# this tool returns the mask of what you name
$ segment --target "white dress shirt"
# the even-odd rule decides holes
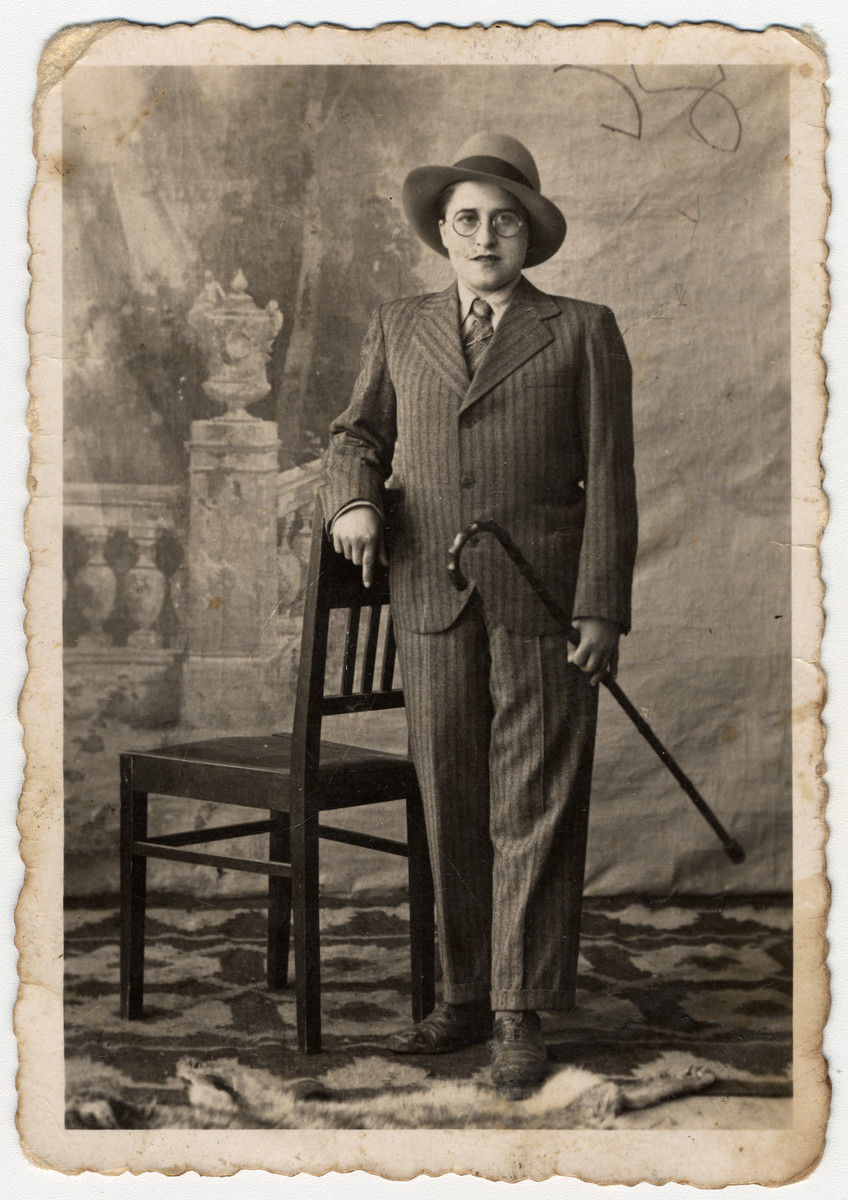
[[[521,277],[520,274],[497,292],[480,297],[458,280],[459,303],[460,309],[460,329],[468,317],[473,301],[478,298],[482,299],[488,303],[492,309],[491,325],[495,331],[511,299],[513,292]]]

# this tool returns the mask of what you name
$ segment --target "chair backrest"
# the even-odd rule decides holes
[[[293,768],[297,769],[300,749],[304,752],[304,765],[317,762],[323,717],[404,707],[403,689],[396,685],[396,645],[389,604],[388,571],[378,566],[372,587],[363,586],[361,569],[336,553],[324,527],[324,515],[319,497],[315,499],[310,560],[307,576],[301,649],[293,729]],[[391,511],[391,497],[388,493],[388,510]]]

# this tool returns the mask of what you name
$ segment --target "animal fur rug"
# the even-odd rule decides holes
[[[708,1067],[692,1062],[686,1069],[658,1070],[625,1084],[615,1083],[579,1067],[556,1067],[534,1094],[512,1102],[494,1091],[482,1072],[468,1081],[436,1080],[422,1087],[420,1070],[374,1057],[313,1077],[282,1081],[268,1071],[242,1066],[233,1058],[206,1064],[186,1056],[178,1061],[175,1082],[183,1085],[182,1095],[175,1090],[173,1103],[134,1100],[120,1084],[120,1076],[110,1068],[79,1059],[68,1066],[66,1129],[180,1128],[367,1129],[441,1128],[612,1129],[621,1113],[707,1089],[717,1078]],[[368,1096],[355,1095],[364,1077],[371,1083]]]

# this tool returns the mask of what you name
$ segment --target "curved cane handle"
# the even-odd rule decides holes
[[[477,534],[490,533],[497,539],[518,570],[554,618],[567,634],[569,641],[575,646],[579,644],[580,634],[571,624],[571,619],[528,561],[508,532],[496,521],[479,519],[472,522],[456,535],[448,553],[447,572],[456,589],[463,592],[468,586],[468,581],[461,569],[459,560],[463,548],[468,540]]]
[[[465,591],[468,586],[468,581],[460,566],[460,556],[463,548],[468,540],[481,531],[481,523],[476,521],[469,524],[457,534],[448,552],[447,571],[452,584],[459,591]]]

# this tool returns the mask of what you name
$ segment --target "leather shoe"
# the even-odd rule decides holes
[[[443,1001],[423,1020],[410,1028],[391,1035],[387,1042],[388,1048],[396,1053],[409,1054],[436,1054],[450,1052],[485,1041],[490,1037],[492,1025],[492,1015],[487,1002],[474,1002],[462,1004],[451,1004]]]
[[[496,1013],[494,1022],[492,1064],[492,1081],[496,1088],[504,1092],[511,1098],[519,1098],[522,1093],[540,1081],[545,1073],[547,1054],[541,1031],[540,1019],[534,1010]]]

